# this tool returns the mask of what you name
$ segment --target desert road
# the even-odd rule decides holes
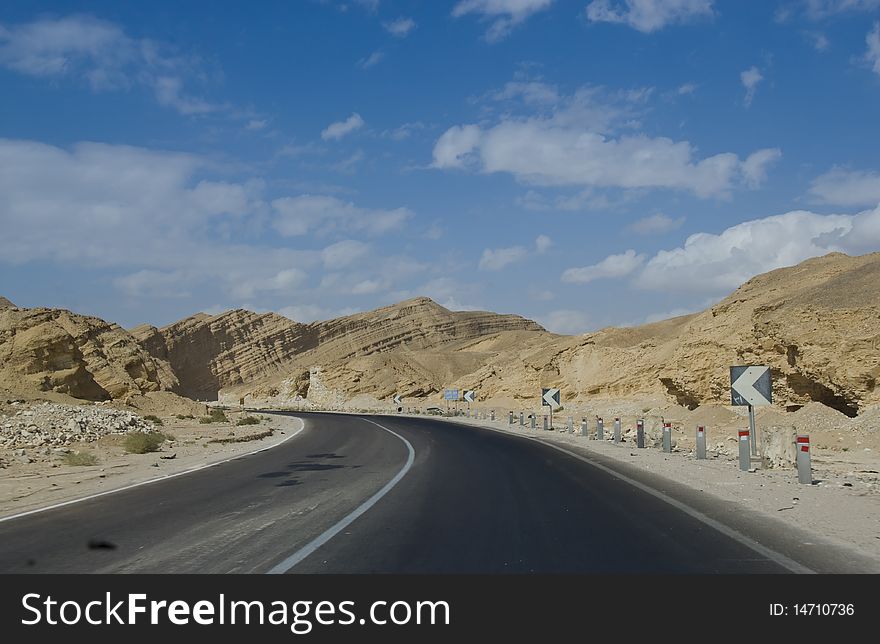
[[[0,522],[0,573],[127,573],[642,573],[764,573],[845,571],[846,559],[776,530],[693,491],[678,490],[595,456],[588,462],[532,440],[428,418],[297,413],[306,422],[303,432],[275,448],[179,477],[34,514]]]

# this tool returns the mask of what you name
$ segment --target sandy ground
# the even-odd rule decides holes
[[[99,460],[98,466],[73,466],[63,464],[59,456],[26,464],[13,461],[4,469],[0,470],[0,517],[11,515],[170,475],[276,445],[292,436],[302,425],[298,419],[274,415],[250,413],[261,418],[260,425],[234,426],[235,421],[245,415],[239,412],[227,412],[229,423],[199,424],[196,419],[178,419],[172,416],[162,418],[164,425],[158,429],[173,436],[176,440],[163,443],[158,452],[143,454],[129,454],[122,447],[123,436],[106,436],[93,443],[74,445],[70,449],[92,452]],[[213,443],[208,441],[219,439],[247,439],[267,431],[272,430],[271,436],[231,443]]]
[[[802,485],[797,482],[796,471],[791,469],[772,469],[741,472],[736,459],[719,456],[697,461],[688,449],[667,454],[656,448],[636,449],[633,442],[625,442],[620,445],[556,431],[532,430],[508,425],[506,415],[503,419],[493,422],[456,417],[448,420],[488,427],[508,433],[531,436],[584,454],[597,453],[627,463],[717,497],[740,504],[747,510],[781,521],[827,539],[841,546],[851,548],[876,561],[880,570],[880,496],[875,485],[860,480],[848,472],[855,468],[876,469],[876,458],[871,453],[849,456],[842,465],[827,453],[813,460],[814,485]]]

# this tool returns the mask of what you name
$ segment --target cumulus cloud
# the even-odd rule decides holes
[[[839,214],[823,215],[801,210],[745,222],[731,227],[718,234],[702,233],[691,235],[681,247],[659,252],[647,262],[634,281],[637,286],[648,289],[697,293],[708,295],[725,294],[757,274],[798,263],[808,258],[834,252],[857,254],[880,249],[880,206],[853,215]]]
[[[746,95],[744,99],[744,102],[747,107],[751,105],[757,90],[757,86],[764,78],[760,71],[757,67],[754,66],[740,73],[740,78],[742,83],[746,90]]]
[[[631,249],[621,254],[611,255],[596,264],[584,267],[570,268],[564,271],[561,278],[563,282],[584,284],[599,279],[610,279],[628,276],[638,269],[643,263],[646,256]]]
[[[452,16],[459,17],[471,13],[481,15],[485,20],[492,21],[485,35],[487,42],[497,42],[507,37],[513,29],[535,13],[548,8],[554,0],[460,0],[453,9]]]
[[[700,159],[690,142],[627,132],[634,111],[650,97],[650,88],[615,95],[607,98],[596,88],[582,88],[571,97],[567,97],[547,115],[520,117],[506,113],[496,124],[479,125],[471,124],[453,126],[440,136],[434,146],[432,168],[472,168],[487,173],[507,172],[524,183],[548,186],[576,186],[600,188],[670,188],[690,191],[701,197],[725,195],[739,182],[753,187],[763,178],[766,166],[780,156],[778,150],[758,150],[744,162],[735,154],[726,152]]]
[[[329,140],[338,140],[359,129],[365,124],[362,118],[358,113],[354,113],[344,121],[335,122],[326,127],[321,133],[321,138],[326,141]]]
[[[573,335],[586,333],[591,327],[591,319],[588,313],[575,310],[563,309],[561,310],[555,310],[541,316],[537,316],[537,321],[545,328],[552,333]]]
[[[397,229],[414,214],[408,209],[403,207],[393,209],[371,209],[359,207],[352,203],[332,196],[307,194],[294,197],[283,197],[272,201],[271,204],[276,214],[273,225],[278,232],[287,237],[301,236],[310,233],[324,235],[337,231],[357,231],[372,235],[376,235]]]
[[[416,23],[412,18],[402,17],[392,21],[383,23],[383,27],[392,35],[399,38],[404,38],[416,27]]]
[[[674,219],[662,213],[657,213],[638,220],[629,226],[629,229],[637,234],[644,235],[650,235],[663,234],[677,229],[681,227],[685,221],[685,217],[679,217]]]
[[[376,282],[384,288],[400,280],[411,279],[426,267],[406,257],[372,256],[368,243],[347,238],[318,250],[299,249],[267,243],[254,236],[254,231],[273,227],[289,237],[314,231],[310,242],[323,236],[373,235],[395,230],[413,215],[406,207],[390,210],[363,208],[333,197],[306,195],[282,197],[269,204],[263,199],[264,184],[257,180],[238,183],[206,179],[212,163],[195,155],[95,143],[79,143],[67,149],[36,142],[0,139],[0,246],[0,265],[36,263],[80,270],[113,270],[115,287],[124,295],[174,298],[215,288],[238,303],[261,297],[273,300],[297,296],[316,287],[316,271],[358,269],[338,286],[339,292],[368,292]]]
[[[757,151],[748,156],[742,164],[741,172],[746,185],[751,188],[756,188],[763,184],[767,177],[767,170],[769,166],[779,160],[782,156],[781,150],[777,148],[769,148]]]
[[[42,78],[68,78],[84,81],[95,91],[125,90],[134,85],[145,86],[153,92],[158,103],[187,115],[203,114],[226,109],[224,105],[215,104],[191,95],[186,89],[187,82],[205,75],[194,58],[183,56],[169,45],[148,39],[136,39],[129,36],[116,24],[85,15],[73,15],[59,18],[41,18],[31,22],[14,25],[0,25],[0,65],[19,73]]]
[[[479,261],[478,268],[482,270],[495,271],[500,270],[511,264],[524,260],[528,257],[529,252],[525,247],[519,246],[494,249],[485,249]]]
[[[813,180],[809,192],[822,203],[846,206],[867,206],[880,203],[880,173],[876,172],[851,170],[839,167],[834,167],[828,172]]]
[[[713,0],[593,0],[586,8],[588,20],[599,22],[621,23],[645,33],[657,31],[671,24],[681,23],[713,15]]]

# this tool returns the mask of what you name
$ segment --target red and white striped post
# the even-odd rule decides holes
[[[667,453],[671,453],[671,431],[672,427],[670,422],[663,422],[662,442],[662,446],[663,452]]]
[[[798,482],[802,484],[812,484],[811,460],[810,451],[810,441],[808,435],[797,435],[796,440],[797,451],[796,460],[798,475]]]
[[[750,434],[749,430],[740,430],[738,433],[739,441],[738,439],[739,447],[739,459],[740,469],[747,472],[750,468]]]

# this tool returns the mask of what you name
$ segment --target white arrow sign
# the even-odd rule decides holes
[[[395,394],[393,397],[393,401],[396,405],[400,405],[402,402],[401,396],[399,394]]]
[[[731,397],[734,405],[766,406],[772,404],[772,392],[769,366],[749,366],[745,367],[731,367]]]
[[[467,402],[474,402],[475,400],[475,393],[474,391],[466,390],[463,395],[463,399]]]
[[[552,409],[557,409],[560,405],[560,388],[542,388],[542,406],[548,406]]]

